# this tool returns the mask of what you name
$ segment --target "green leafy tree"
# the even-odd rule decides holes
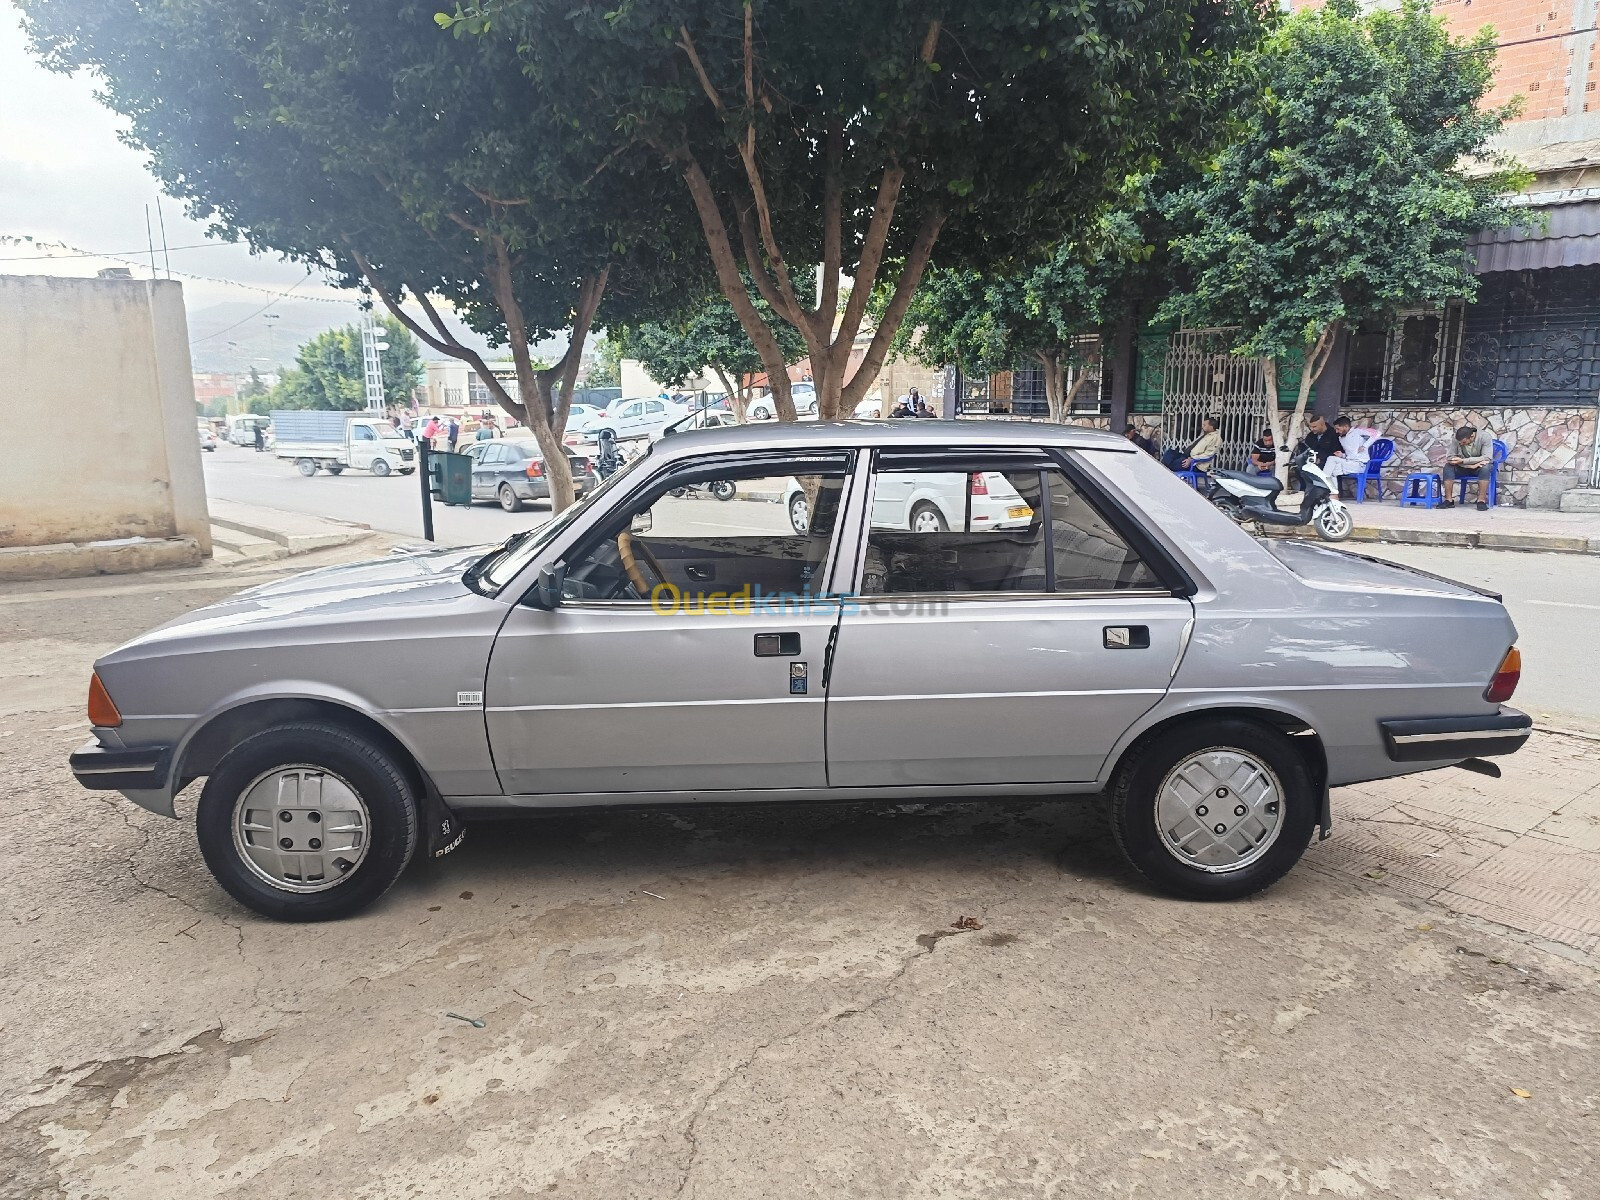
[[[764,371],[764,362],[745,331],[732,305],[719,293],[707,295],[700,302],[671,320],[645,323],[617,331],[620,356],[638,359],[655,379],[677,388],[688,380],[708,370],[718,378],[739,422],[744,422],[753,387],[753,377]],[[773,331],[783,353],[785,366],[805,357],[806,345],[797,330],[781,325]],[[754,297],[751,302],[760,312],[766,307],[764,302]]]
[[[366,289],[426,346],[471,364],[501,407],[528,426],[544,450],[555,507],[569,504],[574,492],[560,438],[587,334],[605,302],[617,321],[649,316],[657,288],[690,269],[674,267],[673,232],[690,216],[664,170],[613,156],[613,145],[563,119],[539,74],[524,71],[513,40],[441,35],[430,4],[398,0],[336,5],[320,0],[168,0],[156,5],[118,0],[25,0],[24,11],[34,48],[51,68],[97,72],[103,101],[129,120],[127,141],[146,151],[163,185],[220,234],[328,273],[341,285]],[[508,351],[516,367],[516,394],[496,381],[479,354],[455,336],[440,310],[446,306]],[[529,346],[570,330],[569,349],[559,364],[540,370]]]
[[[794,419],[778,328],[787,324],[804,340],[824,419],[851,411],[873,384],[935,248],[948,267],[985,270],[1066,239],[1154,155],[1209,136],[1236,54],[1254,43],[1272,6],[1265,0],[1177,0],[1160,4],[1044,4],[1036,0],[996,0],[954,7],[931,0],[632,0],[627,4],[573,4],[568,0],[479,0],[439,19],[467,39],[515,41],[531,77],[562,93],[564,119],[628,156],[643,151],[675,172],[691,200],[718,283],[774,383],[778,416]],[[882,285],[889,295],[864,355],[849,367],[870,297]],[[769,308],[765,314],[752,302],[745,277]],[[855,283],[840,309],[842,277]]]
[[[354,411],[366,408],[365,373],[361,325],[354,324],[315,335],[298,349],[294,366],[284,371],[271,395],[271,407],[286,409],[324,409]],[[388,347],[379,352],[384,384],[385,407],[408,405],[425,372],[415,340],[401,323],[390,317],[378,320],[380,342]]]
[[[1470,40],[1452,39],[1423,2],[1406,0],[1399,10],[1362,14],[1355,0],[1331,0],[1322,8],[1297,12],[1267,39],[1253,67],[1263,85],[1242,114],[1242,128],[1210,173],[1177,195],[1171,213],[1181,230],[1174,249],[1193,274],[1191,286],[1168,304],[1168,312],[1202,324],[1240,327],[1239,353],[1261,357],[1266,417],[1283,445],[1299,436],[1311,390],[1326,364],[1341,324],[1387,321],[1402,307],[1433,306],[1476,293],[1465,245],[1472,233],[1514,222],[1497,197],[1520,184],[1520,175],[1504,164],[1469,177],[1462,168],[1473,161],[1492,162],[1485,146],[1514,110],[1481,106],[1492,81],[1494,33],[1486,28]],[[1277,361],[1297,358],[1302,362],[1296,404],[1286,440],[1277,403]]]
[[[620,367],[622,355],[620,343],[607,330],[607,336],[600,344],[584,381],[585,386],[593,388],[616,388],[621,386],[621,372]]]
[[[906,352],[930,367],[954,363],[970,374],[985,374],[1035,364],[1042,370],[1051,420],[1062,422],[1099,361],[1102,336],[1113,322],[1133,315],[1150,282],[1152,260],[1159,254],[1148,225],[1160,226],[1159,209],[1151,199],[1149,177],[1128,180],[1122,205],[1102,216],[1083,241],[1058,244],[1044,257],[1003,275],[937,268],[930,272],[907,314],[898,342]],[[1064,381],[1071,367],[1077,368],[1070,390]]]

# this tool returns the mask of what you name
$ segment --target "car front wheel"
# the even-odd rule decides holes
[[[1307,846],[1320,812],[1319,797],[1305,762],[1286,734],[1247,720],[1217,718],[1185,724],[1140,743],[1127,756],[1112,784],[1109,817],[1117,844],[1132,865],[1164,891],[1189,899],[1226,900],[1252,895],[1276,882],[1296,864]]]
[[[396,881],[412,857],[418,837],[417,801],[406,773],[387,751],[336,725],[308,721],[271,728],[245,738],[225,756],[206,782],[196,814],[200,850],[215,879],[235,900],[262,915],[285,921],[319,921],[352,915],[378,898]]]

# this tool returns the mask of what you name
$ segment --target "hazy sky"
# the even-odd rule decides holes
[[[153,223],[158,186],[145,167],[145,156],[117,140],[124,122],[94,100],[94,80],[84,75],[68,77],[48,72],[29,54],[17,11],[5,3],[0,6],[0,238],[32,237],[43,242],[64,242],[83,251],[110,252],[135,261],[137,274],[149,274],[144,206],[150,205]],[[267,292],[185,278],[185,290],[191,310],[224,301],[270,300],[271,291],[287,288],[305,275],[304,268],[250,255],[245,248],[207,240],[204,225],[186,219],[177,200],[162,199],[169,247],[202,247],[170,251],[172,270],[268,288]],[[26,261],[47,251],[0,241],[0,272],[92,276],[101,266],[120,265],[110,259],[66,259]],[[338,295],[315,278],[296,289],[294,296]],[[157,261],[160,266],[160,228],[156,229]]]

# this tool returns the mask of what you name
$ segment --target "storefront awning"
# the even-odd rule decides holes
[[[1579,202],[1529,207],[1528,214],[1535,222],[1534,226],[1482,232],[1468,242],[1476,260],[1475,274],[1593,265],[1600,265],[1600,199],[1587,199]]]

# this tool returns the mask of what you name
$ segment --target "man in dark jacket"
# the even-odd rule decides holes
[[[1331,455],[1342,454],[1343,448],[1339,436],[1326,420],[1320,416],[1313,416],[1309,423],[1309,431],[1302,440],[1302,446],[1310,449],[1315,456],[1315,461],[1318,468],[1324,466]]]

